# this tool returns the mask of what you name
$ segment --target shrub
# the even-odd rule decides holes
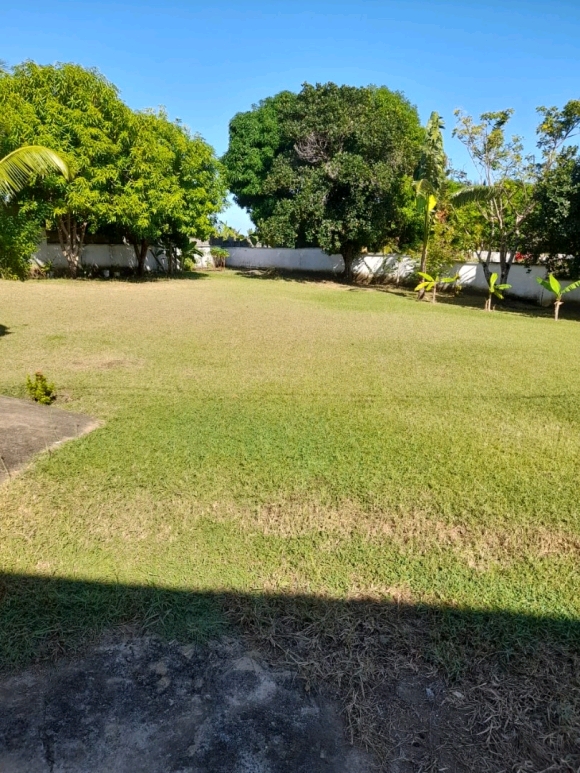
[[[215,267],[221,269],[225,268],[226,260],[229,256],[229,252],[221,247],[213,247],[210,249],[210,253],[213,259]]]
[[[33,379],[28,375],[26,385],[29,396],[36,402],[47,405],[51,404],[56,399],[55,384],[48,384],[46,377],[39,371],[37,371]]]

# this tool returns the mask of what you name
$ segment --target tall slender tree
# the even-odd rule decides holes
[[[537,109],[542,119],[537,129],[537,145],[541,154],[540,159],[524,154],[523,140],[517,136],[506,139],[506,127],[513,114],[512,109],[481,114],[479,124],[469,115],[456,111],[457,125],[453,133],[466,147],[479,175],[479,182],[465,187],[453,196],[455,206],[476,203],[488,227],[488,249],[486,258],[480,258],[488,284],[492,271],[490,265],[492,249],[499,251],[500,283],[506,283],[515,252],[520,248],[526,225],[536,207],[535,188],[553,168],[564,145],[580,128],[580,100],[570,100],[562,109],[541,107]]]
[[[442,130],[445,123],[436,111],[432,112],[425,128],[425,136],[418,166],[415,172],[416,205],[422,219],[422,247],[420,267],[420,272],[425,273],[427,265],[427,256],[429,239],[431,232],[433,215],[437,204],[439,192],[445,181],[447,165],[447,159],[444,149]]]

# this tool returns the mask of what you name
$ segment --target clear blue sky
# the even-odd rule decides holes
[[[385,85],[402,91],[418,108],[424,122],[433,108],[445,117],[447,125],[446,149],[455,167],[471,170],[462,149],[451,137],[454,109],[460,107],[473,114],[509,107],[517,109],[512,130],[525,135],[532,147],[537,105],[561,105],[570,98],[580,98],[580,2],[568,0],[457,0],[424,2],[415,0],[360,0],[354,3],[337,0],[247,2],[179,0],[113,2],[51,1],[47,2],[0,0],[1,57],[11,65],[29,58],[41,63],[71,61],[98,68],[120,88],[122,97],[133,108],[165,105],[172,117],[180,117],[194,130],[200,132],[221,154],[227,147],[228,120],[237,112],[282,89],[298,90],[303,81]],[[223,217],[231,224],[246,229],[249,220],[232,206]]]

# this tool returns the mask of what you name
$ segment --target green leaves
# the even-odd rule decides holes
[[[556,300],[560,300],[561,296],[580,287],[580,280],[575,281],[563,288],[561,284],[551,272],[546,280],[538,276],[536,280],[544,289],[556,295]]]
[[[424,281],[420,283],[415,287],[415,291],[423,289],[430,291],[439,284],[447,284],[456,282],[459,278],[459,274],[449,277],[442,277],[438,276],[434,277],[424,272],[418,271],[418,275],[422,277]]]
[[[506,283],[497,284],[498,274],[495,272],[491,274],[489,281],[489,292],[499,298],[503,300],[503,291],[511,288],[511,285]]]
[[[305,84],[298,94],[283,92],[262,102],[252,110],[235,116],[231,123],[229,148],[223,159],[230,188],[238,204],[248,209],[262,240],[273,246],[318,246],[330,253],[342,252],[346,264],[364,247],[380,250],[392,233],[399,233],[402,224],[414,220],[413,200],[409,182],[419,155],[423,134],[415,108],[401,94],[382,87],[358,88],[327,83],[314,85]]]
[[[576,280],[578,281],[573,282],[567,286],[562,290],[562,294],[564,294],[572,291],[580,287],[580,280]]]
[[[488,186],[482,185],[471,185],[463,188],[450,196],[451,203],[456,206],[464,206],[474,203],[488,202],[493,196],[495,191]]]
[[[0,160],[0,195],[9,196],[19,192],[37,175],[44,175],[51,172],[61,173],[65,179],[69,179],[69,169],[64,160],[54,151],[42,146],[26,146],[13,151]]]

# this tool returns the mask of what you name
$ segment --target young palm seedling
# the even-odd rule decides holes
[[[561,297],[565,294],[580,287],[580,280],[578,280],[565,287],[562,287],[561,283],[555,278],[553,274],[549,274],[548,279],[543,279],[537,276],[537,281],[542,287],[556,296],[554,304],[554,318],[557,322],[559,318],[559,309],[563,302]]]
[[[426,292],[432,291],[431,303],[436,303],[437,286],[440,284],[448,284],[456,282],[459,277],[458,274],[452,277],[442,277],[438,276],[434,277],[426,273],[419,271],[418,273],[424,280],[415,287],[415,291],[423,290]]]
[[[502,300],[504,299],[503,291],[511,288],[510,284],[497,284],[498,274],[494,272],[491,275],[488,284],[488,295],[484,307],[486,311],[492,311],[492,301],[494,296]]]

